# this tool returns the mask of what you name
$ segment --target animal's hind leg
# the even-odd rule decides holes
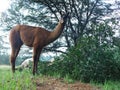
[[[12,48],[11,56],[10,57],[10,61],[13,74],[15,71],[15,61],[20,49],[20,47],[18,48]]]
[[[15,31],[16,30],[11,30],[10,33],[10,38],[9,36],[10,40],[11,48],[11,52],[10,61],[12,69],[12,72],[15,72],[15,61],[18,54],[21,46],[22,46],[23,42],[22,42],[20,37],[19,32]]]

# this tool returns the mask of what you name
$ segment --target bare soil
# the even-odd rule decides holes
[[[37,89],[35,90],[101,90],[101,88],[99,87],[93,86],[89,84],[86,83],[76,82],[69,84],[65,82],[61,79],[57,79],[48,77],[46,78],[40,78],[42,79],[39,78],[35,80],[34,81],[35,85],[36,83]]]
[[[41,76],[43,77],[35,78],[31,78],[34,84],[36,84],[36,90],[102,90],[101,87],[94,86],[90,84],[86,83],[77,82],[71,83],[70,84],[66,82],[62,79],[58,79],[50,77],[44,76],[46,77]],[[2,65],[0,65],[0,69],[4,69],[2,68],[6,69],[4,68],[9,69],[10,69],[10,66]]]

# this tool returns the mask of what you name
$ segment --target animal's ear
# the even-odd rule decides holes
[[[61,16],[64,16],[65,14],[65,12],[64,11],[60,11]]]
[[[69,16],[69,12],[68,13],[67,11],[66,16]]]
[[[66,18],[69,16],[69,12],[60,11],[61,17],[65,19]]]

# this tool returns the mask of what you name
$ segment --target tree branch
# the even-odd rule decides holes
[[[44,48],[44,50],[49,51],[61,53],[66,54],[68,53],[61,51],[63,50],[59,50],[48,48]]]

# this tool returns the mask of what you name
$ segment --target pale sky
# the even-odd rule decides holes
[[[11,0],[2,0],[0,3],[0,13],[3,12],[9,7]],[[116,1],[120,1],[118,0],[105,0],[103,1],[109,3],[114,4],[115,2]]]
[[[10,0],[2,0],[0,3],[0,13],[5,11],[7,8],[8,10],[8,8],[10,4]]]
[[[104,2],[114,4],[116,0],[103,0]],[[117,1],[118,1],[119,0],[117,0]]]

